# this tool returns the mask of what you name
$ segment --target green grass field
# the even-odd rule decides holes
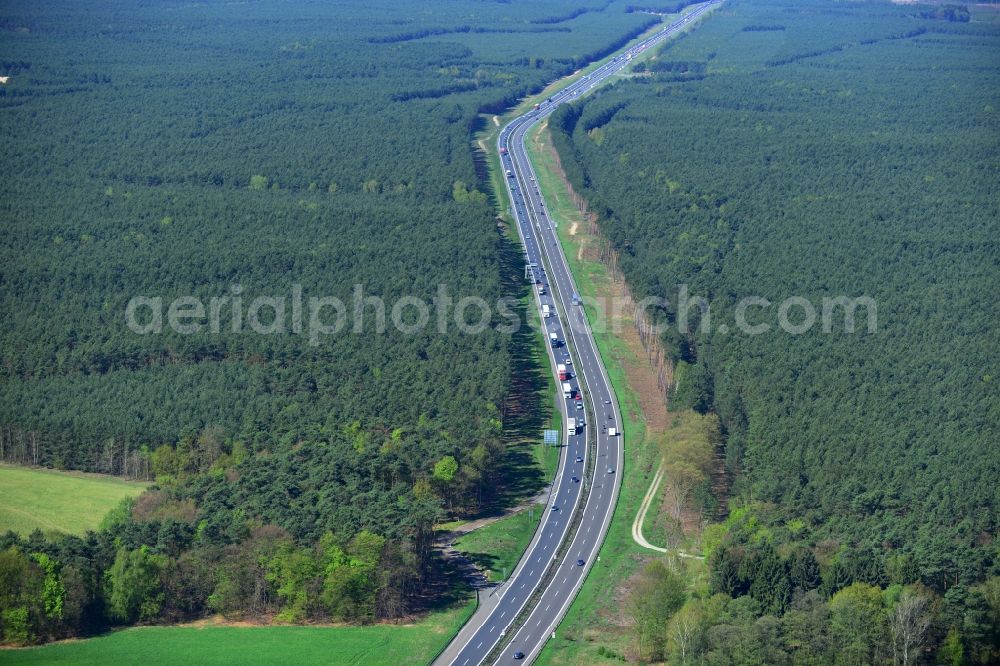
[[[193,626],[132,628],[92,639],[65,642],[38,647],[13,650],[0,650],[0,663],[8,665],[72,664],[76,666],[102,666],[106,664],[143,664],[147,666],[191,665],[318,664],[337,665],[396,666],[423,665],[429,663],[457,631],[474,609],[474,600],[448,610],[437,612],[412,625],[380,625],[365,627],[312,627],[290,626],[264,627]]]
[[[26,535],[37,528],[45,532],[58,531],[73,534],[82,534],[89,529],[96,529],[104,515],[123,498],[140,494],[148,484],[106,476],[0,465],[0,487],[2,494],[0,501],[0,532],[11,530]]]

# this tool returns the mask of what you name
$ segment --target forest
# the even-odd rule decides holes
[[[1000,24],[995,13],[873,3],[795,2],[729,2],[695,30],[665,45],[626,80],[557,111],[550,123],[562,163],[575,189],[586,199],[635,297],[661,297],[654,315],[676,368],[671,405],[718,415],[728,494],[714,499],[743,519],[708,528],[712,587],[691,603],[711,603],[711,593],[740,604],[737,618],[718,608],[702,618],[703,641],[696,655],[707,663],[917,663],[892,652],[888,633],[859,638],[865,645],[846,651],[834,641],[809,655],[792,648],[801,635],[777,631],[790,612],[825,613],[847,594],[881,618],[896,612],[901,593],[915,596],[929,625],[915,658],[920,663],[995,663],[1000,657],[996,588],[1000,565],[1000,449],[1000,402],[997,384],[1000,191],[996,177],[1000,152]],[[851,331],[840,308],[827,328],[819,320],[823,298],[870,298]],[[665,644],[659,656],[680,663],[700,663]],[[765,331],[754,335],[734,324],[744,313]],[[791,329],[779,328],[779,305],[794,297],[796,305],[784,311]],[[830,624],[815,619],[812,636],[829,637]],[[856,628],[875,621],[852,614]],[[798,572],[808,559],[808,585]],[[784,645],[768,657],[759,650]]]
[[[536,370],[524,365],[531,338],[487,330],[467,336],[454,326],[407,333],[375,324],[325,337],[316,344],[294,330],[256,335],[227,315],[217,331],[139,335],[126,326],[127,305],[134,297],[251,300],[292,294],[349,301],[358,288],[391,304],[404,296],[431,302],[444,285],[450,298],[523,299],[519,249],[500,227],[474,134],[492,113],[614,49],[661,19],[614,2],[592,0],[486,3],[472,1],[287,3],[267,0],[237,7],[225,2],[14,2],[0,7],[0,128],[0,217],[0,460],[156,480],[155,488],[109,515],[99,531],[80,537],[6,534],[0,541],[0,630],[6,643],[23,644],[85,634],[115,625],[183,620],[218,612],[234,618],[368,622],[418,611],[441,590],[428,540],[433,524],[447,516],[474,515],[503,492],[504,432],[511,404],[525,413],[515,380]]]

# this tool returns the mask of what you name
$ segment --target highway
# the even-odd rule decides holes
[[[554,373],[558,364],[567,364],[572,397],[563,396],[563,448],[548,505],[534,537],[506,583],[495,593],[501,596],[485,618],[474,616],[479,625],[474,632],[463,631],[438,662],[454,666],[471,666],[486,663],[531,663],[555,630],[594,565],[610,524],[622,482],[623,436],[610,434],[622,424],[618,404],[582,307],[577,302],[578,291],[541,194],[524,146],[528,131],[563,103],[579,98],[628,65],[631,58],[672,35],[721,0],[712,0],[642,41],[621,52],[605,64],[559,91],[538,107],[507,124],[499,134],[498,145],[516,225],[525,249],[526,273],[533,279],[539,312],[550,311],[541,318],[547,343],[554,333],[557,345],[549,344],[549,358]],[[574,431],[567,427],[567,419],[583,419],[585,424]],[[523,622],[514,623],[524,613]]]

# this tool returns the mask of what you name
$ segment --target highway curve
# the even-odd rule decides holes
[[[573,434],[564,427],[562,453],[547,508],[533,539],[512,574],[498,592],[499,598],[488,613],[473,616],[476,627],[466,627],[436,662],[443,665],[470,666],[486,663],[529,663],[534,660],[565,614],[595,562],[613,516],[621,484],[624,441],[620,435],[611,437],[609,428],[620,429],[621,420],[617,400],[587,322],[585,308],[575,303],[576,285],[550,219],[524,147],[528,131],[561,104],[582,96],[628,65],[629,58],[668,38],[720,0],[711,0],[641,42],[625,50],[599,68],[556,93],[541,106],[511,121],[499,134],[498,145],[517,228],[525,249],[525,261],[545,295],[535,292],[540,313],[547,305],[552,315],[541,319],[547,341],[552,333],[565,344],[548,350],[553,373],[557,364],[569,362],[571,388],[575,396],[582,392],[582,410],[573,396],[560,402],[565,424],[567,418],[584,419],[586,425]]]

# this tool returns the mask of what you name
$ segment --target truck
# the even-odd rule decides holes
[[[567,418],[567,431],[569,435],[577,435],[577,426],[575,418]]]
[[[566,365],[564,364],[557,364],[558,377],[560,381],[566,381],[569,377]]]
[[[544,285],[539,283],[538,288],[538,294],[541,295],[545,295],[546,293],[546,289]]]
[[[550,332],[549,335],[549,339],[552,347],[554,348],[558,346],[558,337],[556,333],[554,332]]]
[[[551,312],[550,307],[548,304],[543,304],[542,307],[542,313],[544,318],[548,318],[551,316]]]
[[[609,427],[608,430],[608,436],[610,437],[614,437],[618,435],[618,430],[614,427]]]
[[[573,398],[573,389],[569,382],[562,382],[562,386],[564,398]]]

